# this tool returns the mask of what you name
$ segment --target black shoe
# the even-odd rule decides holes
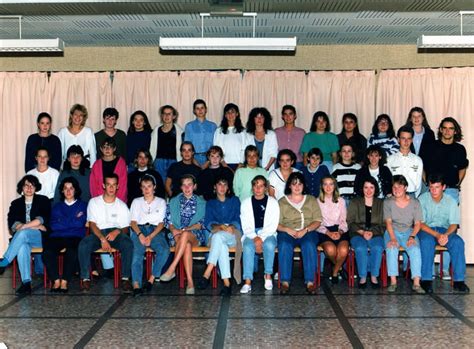
[[[114,268],[110,269],[108,269],[104,271],[104,277],[108,278],[109,279],[114,279],[115,275],[114,274]]]
[[[360,283],[359,281],[358,288],[361,289],[366,289],[367,287],[367,281],[363,283]]]
[[[63,293],[64,294],[68,293],[68,289],[69,290],[66,286],[66,288],[60,288],[58,291],[59,293]]]
[[[151,283],[148,281],[146,281],[142,288],[143,290],[144,291],[149,292],[151,291],[153,287],[153,283]]]
[[[28,283],[22,283],[20,287],[16,290],[15,294],[19,296],[26,295],[32,294],[31,293],[32,291],[31,286],[31,282],[26,282]]]
[[[373,280],[370,281],[372,289],[380,289],[381,287],[380,283],[379,282],[375,283],[371,281]]]
[[[231,286],[223,286],[223,287],[220,292],[220,296],[229,297],[230,297],[232,293],[232,289]]]
[[[427,294],[432,294],[433,292],[432,281],[426,280],[420,282],[420,285],[422,288],[426,293]]]
[[[470,291],[469,287],[463,282],[465,281],[455,281],[453,284],[453,286],[454,290],[463,293],[469,293]]]
[[[140,288],[134,288],[133,291],[133,297],[137,297],[143,294],[143,290]]]
[[[53,293],[57,293],[61,292],[61,291],[60,287],[56,288],[51,287],[50,292]]]
[[[5,267],[1,266],[3,267],[0,267],[0,275],[3,275],[6,269],[6,265]],[[4,258],[0,259],[0,261],[1,261],[5,260],[3,259]]]
[[[337,274],[336,276],[332,276],[331,279],[331,283],[334,284],[338,284],[339,282],[339,278]]]
[[[198,280],[197,285],[197,289],[202,290],[206,289],[209,286],[210,282],[211,281],[203,276],[201,276]]]

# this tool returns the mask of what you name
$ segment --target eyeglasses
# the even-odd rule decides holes
[[[31,184],[27,183],[26,182],[23,186],[23,188],[31,189],[35,189],[35,186]]]

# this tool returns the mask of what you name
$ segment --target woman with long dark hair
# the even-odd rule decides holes
[[[127,149],[126,160],[128,167],[129,172],[133,171],[135,168],[134,164],[135,156],[139,148],[140,149],[149,149],[150,147],[152,129],[149,122],[148,117],[145,112],[138,110],[131,115],[126,139]]]
[[[376,119],[373,125],[371,134],[369,137],[367,144],[369,146],[373,145],[377,145],[381,147],[385,152],[387,157],[395,153],[399,150],[399,144],[395,132],[393,124],[389,115],[385,114],[380,114]]]

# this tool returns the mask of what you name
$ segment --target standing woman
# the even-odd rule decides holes
[[[170,105],[164,105],[159,110],[162,124],[155,127],[151,135],[150,152],[154,161],[154,168],[161,176],[164,182],[168,176],[168,168],[174,163],[181,160],[181,156],[180,149],[183,138],[183,130],[176,122],[178,115],[177,109]]]
[[[285,189],[287,181],[290,175],[294,172],[301,172],[293,167],[296,161],[296,154],[292,151],[288,149],[284,149],[279,151],[277,156],[277,160],[279,164],[279,168],[277,168],[271,171],[268,176],[269,180],[269,195],[273,197],[278,200],[285,195]]]
[[[372,128],[372,132],[368,139],[367,146],[376,145],[381,147],[385,152],[387,157],[399,151],[399,144],[395,134],[394,127],[389,115],[385,114],[380,114],[376,119]]]
[[[328,168],[329,172],[332,172],[332,167],[337,161],[337,153],[339,149],[339,144],[337,136],[334,133],[330,132],[330,123],[328,115],[322,111],[318,111],[313,116],[309,133],[304,136],[300,151],[304,156],[304,161],[305,167],[308,163],[308,152],[313,148],[319,148],[323,155],[323,164]]]
[[[350,201],[355,195],[355,179],[357,174],[361,167],[360,163],[354,162],[355,153],[352,145],[348,143],[342,145],[339,153],[339,162],[333,166],[332,176],[336,179],[340,194],[346,202],[346,206],[348,206]]]
[[[356,115],[352,113],[345,113],[342,118],[342,131],[337,135],[340,147],[345,144],[350,144],[352,147],[355,154],[355,162],[361,164],[365,161],[365,151],[367,147],[367,140],[360,132],[358,126],[358,120]]]
[[[218,146],[223,150],[225,163],[233,170],[235,171],[239,165],[244,162],[244,151],[247,144],[247,139],[245,129],[242,124],[240,113],[238,106],[232,103],[227,103],[224,108],[224,114],[221,121],[220,127],[217,128],[214,134],[213,146]]]
[[[44,237],[43,242],[43,259],[47,269],[48,275],[53,282],[50,292],[60,292],[64,293],[68,292],[68,285],[78,265],[78,245],[86,233],[87,211],[87,203],[81,200],[81,189],[77,180],[73,177],[66,177],[61,182],[59,186],[61,194],[61,201],[54,205],[51,214],[51,232]],[[62,278],[58,275],[58,258],[60,251],[65,248]]]
[[[175,277],[175,271],[180,260],[183,259],[187,282],[186,294],[190,295],[195,293],[194,284],[192,276],[193,265],[192,250],[193,246],[207,246],[209,233],[204,227],[205,209],[206,204],[205,200],[195,194],[196,184],[196,178],[192,175],[187,174],[181,177],[181,193],[171,199],[168,205],[165,224],[170,232],[168,235],[171,246],[176,246],[174,258],[172,262],[164,274],[161,275],[160,280],[166,283]]]
[[[414,129],[414,134],[413,141],[411,145],[411,152],[419,156],[422,160],[425,168],[428,166],[428,162],[433,150],[434,145],[435,141],[435,136],[433,131],[432,131],[426,118],[426,115],[423,109],[419,107],[413,107],[410,111],[406,123],[406,125]]]
[[[366,152],[367,156],[364,165],[357,173],[355,179],[354,188],[357,195],[363,196],[363,183],[371,177],[375,179],[378,187],[378,198],[382,199],[391,194],[392,188],[392,174],[389,168],[385,166],[386,160],[386,153],[377,145],[370,145]]]
[[[31,175],[25,175],[17,185],[17,192],[21,197],[13,201],[10,206],[8,214],[8,227],[13,237],[10,242],[9,246],[3,257],[0,261],[0,274],[2,274],[7,266],[17,257],[22,283],[20,287],[15,291],[17,295],[31,294],[31,248],[42,248],[42,234],[47,232],[49,225],[51,210],[51,204],[49,198],[35,193],[41,189],[41,184],[35,176]]]
[[[259,152],[259,165],[267,171],[274,170],[274,164],[278,151],[278,144],[276,135],[272,128],[272,118],[270,113],[266,108],[258,107],[259,108],[254,108],[250,111],[248,120],[246,125],[247,133],[247,144],[256,146]]]
[[[390,276],[391,282],[387,292],[395,292],[397,288],[397,280],[399,265],[399,246],[403,247],[406,251],[410,260],[410,266],[413,283],[412,290],[417,293],[424,294],[425,292],[420,285],[421,269],[421,257],[420,244],[417,235],[421,228],[421,222],[423,218],[423,214],[421,206],[418,200],[407,195],[408,182],[403,175],[393,175],[392,197],[386,199],[384,203],[384,218],[386,225],[386,230],[384,237],[386,247],[388,276]]]
[[[126,164],[127,162],[129,173],[135,169],[134,162],[136,154],[139,149],[149,149],[150,147],[152,130],[147,116],[142,110],[137,110],[131,115],[128,129],[126,139],[127,150],[126,159]]]
[[[25,157],[25,172],[28,172],[36,166],[35,156],[36,150],[40,147],[47,148],[50,154],[50,158],[49,165],[53,168],[59,171],[61,166],[62,158],[61,147],[61,143],[58,137],[51,133],[52,118],[49,113],[43,112],[38,115],[37,120],[38,133],[29,136],[26,144]]]
[[[338,274],[346,258],[349,251],[349,238],[347,233],[348,229],[346,218],[347,211],[344,199],[340,196],[336,181],[333,177],[329,176],[323,178],[321,182],[321,188],[320,195],[317,201],[321,210],[323,220],[318,229],[319,235],[319,242],[324,251],[325,256],[330,260],[333,265],[331,280],[333,284],[338,284]]]
[[[350,242],[355,251],[357,266],[359,277],[359,288],[364,289],[367,285],[367,272],[370,267],[371,283],[373,289],[380,288],[378,279],[384,246],[383,235],[385,228],[383,218],[383,201],[378,198],[378,185],[376,180],[372,177],[367,177],[363,183],[363,197],[357,197],[352,200],[349,205],[347,217],[347,222],[349,226],[349,234],[351,238]]]
[[[280,212],[280,217],[278,227],[278,256],[279,260],[281,285],[280,294],[287,294],[289,291],[289,286],[291,281],[293,262],[293,251],[296,246],[301,246],[301,250],[303,262],[304,280],[308,294],[315,294],[317,286],[314,284],[317,262],[317,256],[318,234],[315,230],[320,226],[322,219],[321,212],[317,203],[316,198],[310,195],[306,195],[306,187],[303,174],[299,172],[295,172],[290,175],[285,187],[285,195],[279,200]]]
[[[54,197],[55,189],[58,181],[59,173],[57,170],[49,166],[49,149],[41,147],[36,150],[35,160],[36,158],[37,166],[26,174],[36,176],[41,184],[41,190],[38,191],[38,194],[43,195],[47,197],[52,200]]]
[[[69,117],[68,126],[60,129],[58,133],[58,138],[60,139],[62,146],[62,161],[66,160],[67,155],[67,151],[71,145],[79,145],[83,149],[85,158],[88,158],[91,167],[96,160],[96,146],[94,134],[91,128],[84,126],[88,117],[88,112],[86,106],[79,104],[74,104],[71,108]]]

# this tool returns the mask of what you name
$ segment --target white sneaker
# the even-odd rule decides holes
[[[446,281],[450,281],[451,279],[451,277],[448,271],[448,273],[443,272],[443,275],[442,280]]]
[[[240,291],[241,294],[246,294],[250,292],[251,292],[252,286],[248,284],[244,284]]]
[[[273,277],[273,279],[277,281],[279,278],[279,274],[280,273],[276,272]]]
[[[264,288],[267,290],[272,290],[273,288],[273,281],[271,279],[267,279],[265,278],[264,284]]]

